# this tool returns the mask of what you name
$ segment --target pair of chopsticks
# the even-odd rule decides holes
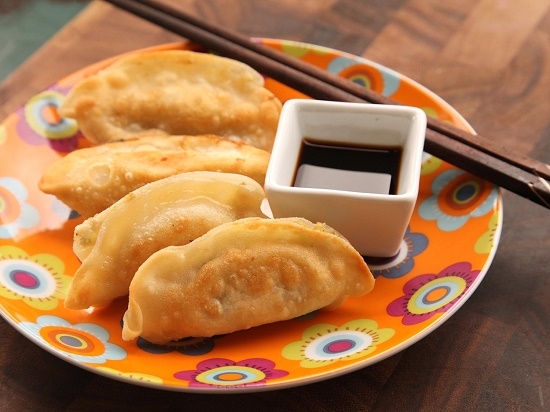
[[[174,8],[153,0],[104,0],[118,7],[175,33],[222,56],[238,60],[254,68],[259,72],[303,93],[314,99],[349,102],[358,102],[378,104],[400,104],[394,100],[364,88],[350,81],[331,74],[312,65],[251,41],[248,37],[217,27]],[[545,207],[550,209],[550,166],[531,158],[516,153],[496,145],[488,139],[472,134],[440,120],[429,118],[424,147],[425,151],[449,163]]]

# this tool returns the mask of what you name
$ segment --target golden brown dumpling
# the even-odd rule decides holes
[[[73,250],[82,263],[74,276],[65,304],[67,308],[80,309],[107,304],[117,297],[127,295],[131,280],[139,266],[153,253],[169,245],[185,245],[218,225],[249,216],[264,216],[260,209],[264,194],[262,187],[252,179],[241,175],[213,172],[190,172],[169,177],[146,185],[132,192],[104,211],[80,224],[75,229]]]
[[[74,87],[58,109],[62,116],[76,119],[80,129],[87,139],[96,143],[132,138],[145,131],[155,131],[162,134],[183,135],[214,134],[243,140],[262,149],[270,151],[274,139],[281,107],[280,101],[264,87],[263,77],[252,68],[238,61],[209,54],[180,50],[145,51],[122,58],[112,65],[92,76],[85,78]]]
[[[268,219],[248,218],[220,225],[188,245],[166,248],[155,253],[139,268],[131,283],[128,309],[124,316],[123,339],[130,340],[140,336],[154,343],[163,343],[189,336],[204,337],[228,333],[264,324],[293,318],[324,307],[336,308],[349,295],[364,295],[374,287],[374,278],[360,254],[340,235],[324,224],[315,224],[300,218]]]
[[[105,209],[130,192],[146,184],[178,173],[194,171],[214,171],[234,173],[249,176],[263,186],[270,155],[265,151],[242,142],[232,141],[222,137],[211,135],[199,136],[147,136],[125,141],[107,143],[98,146],[77,150],[58,160],[45,172],[38,186],[43,192],[54,195],[64,203],[85,217],[89,217]]]

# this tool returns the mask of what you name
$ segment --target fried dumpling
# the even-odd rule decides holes
[[[237,331],[264,324],[293,318],[324,307],[335,308],[350,295],[359,296],[367,293],[374,287],[374,278],[360,254],[339,234],[325,224],[314,224],[302,218],[263,219],[246,218],[218,226],[188,245],[165,248],[155,253],[142,264],[131,283],[128,309],[124,316],[123,339],[131,340],[139,336],[154,343],[162,343],[187,337],[205,337]]]
[[[255,181],[245,176],[235,174],[212,172],[190,172],[176,175],[148,184],[132,192],[101,213],[85,221],[75,228],[73,250],[82,263],[74,276],[65,303],[66,308],[81,309],[106,304],[118,297],[127,295],[132,278],[139,267],[152,253],[170,245],[185,245],[221,224],[250,216],[265,217],[260,209],[264,196],[263,188]]]
[[[145,136],[127,141],[113,142],[74,151],[54,163],[46,170],[39,183],[39,189],[46,193],[52,194],[84,217],[90,217],[102,211],[130,192],[146,184],[178,173],[194,171],[218,171],[246,175],[263,185],[270,154],[265,151],[242,142],[233,141],[214,135],[203,135],[199,136]]]
[[[85,137],[95,143],[127,139],[146,131],[153,130],[163,134],[180,135],[214,134],[243,140],[265,150],[270,150],[274,139],[281,107],[281,103],[264,85],[263,77],[249,66],[235,60],[204,53],[181,50],[166,50],[162,51],[148,51],[124,57],[100,72],[84,79],[73,88],[59,108],[59,113],[65,117],[74,118]]]

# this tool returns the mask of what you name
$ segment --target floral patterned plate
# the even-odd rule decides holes
[[[331,378],[371,365],[404,349],[436,329],[466,301],[484,277],[496,250],[502,223],[502,201],[497,187],[426,154],[424,158],[418,202],[400,251],[394,259],[368,262],[377,279],[375,289],[365,297],[348,299],[340,309],[332,312],[319,311],[291,320],[206,339],[187,339],[161,346],[142,340],[127,343],[121,339],[121,321],[126,302],[121,300],[104,309],[77,311],[65,309],[63,303],[71,278],[80,263],[71,251],[74,226],[83,220],[53,197],[39,192],[37,183],[46,167],[69,151],[86,145],[75,123],[58,115],[56,108],[63,97],[77,81],[111,63],[110,59],[68,76],[32,98],[0,124],[0,314],[14,327],[39,346],[67,361],[93,372],[130,383],[170,390],[196,392],[239,392],[281,389]],[[333,50],[300,43],[263,39],[258,41],[389,96],[402,103],[422,108],[431,115],[470,130],[465,120],[440,98],[409,79],[370,61]],[[302,95],[268,78],[266,84],[282,101]],[[178,43],[157,48],[189,48],[188,44]]]

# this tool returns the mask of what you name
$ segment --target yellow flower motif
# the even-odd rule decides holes
[[[390,339],[396,333],[392,328],[379,328],[376,321],[368,319],[357,319],[349,322],[339,327],[331,324],[316,324],[303,331],[302,340],[293,342],[283,348],[282,355],[287,359],[300,361],[300,365],[305,368],[315,368],[325,366],[340,361],[348,361],[364,357],[376,351],[377,345]]]
[[[0,145],[2,145],[7,139],[7,133],[6,128],[4,124],[0,124]]]
[[[44,253],[31,256],[21,249],[13,246],[0,246],[0,296],[12,300],[21,300],[31,307],[43,310],[52,310],[58,306],[58,300],[65,298],[70,283],[71,277],[64,274],[65,266],[62,260],[53,255]]]
[[[497,231],[499,227],[499,223],[501,214],[499,210],[493,214],[488,223],[488,229],[477,241],[475,245],[475,252],[479,254],[484,254],[488,253],[492,250],[495,245],[495,242],[498,237],[497,235]]]
[[[152,375],[140,373],[132,372],[122,372],[112,368],[102,367],[97,367],[96,370],[104,372],[108,374],[116,375],[126,380],[127,379],[143,382],[154,384],[159,384],[160,386],[163,382],[162,378]]]
[[[436,109],[428,106],[425,106],[421,108],[426,114],[428,116],[433,118],[437,118],[439,117]]]
[[[281,43],[282,50],[286,54],[297,58],[301,58],[309,52],[320,55],[325,55],[329,53],[329,50],[322,47],[314,47],[310,48],[308,47],[304,47],[303,43],[296,42],[290,41],[285,41]]]
[[[434,172],[440,167],[443,162],[442,160],[438,158],[428,154],[424,154],[423,157],[423,162],[421,168],[421,175],[426,175],[430,174]]]

